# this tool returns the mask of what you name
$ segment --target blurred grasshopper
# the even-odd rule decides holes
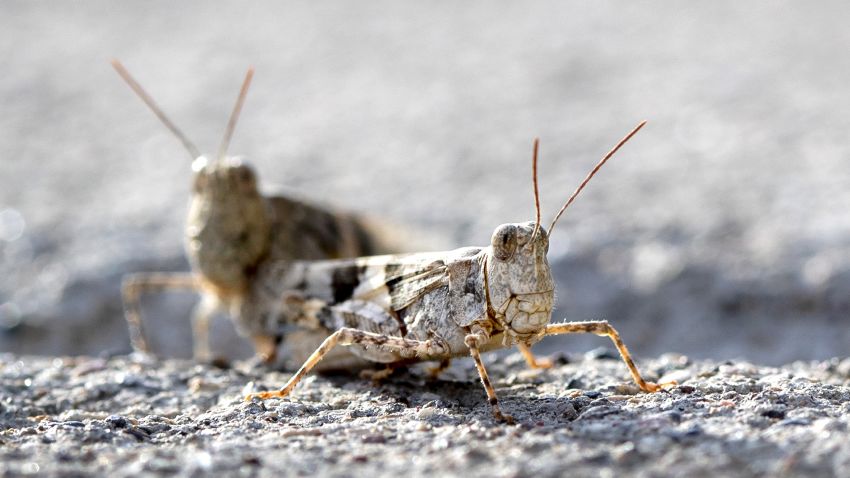
[[[496,419],[511,421],[511,417],[500,411],[496,395],[480,356],[480,352],[517,345],[530,366],[536,368],[552,366],[535,358],[529,347],[546,336],[573,333],[592,333],[611,338],[640,389],[646,392],[656,392],[663,386],[643,379],[615,329],[605,321],[593,321],[550,324],[554,298],[554,284],[547,260],[548,238],[559,218],[602,165],[646,123],[642,122],[622,140],[598,163],[557,214],[547,231],[541,227],[537,174],[538,140],[534,142],[533,177],[536,213],[536,222],[500,225],[493,233],[490,246],[464,248],[448,252],[382,256],[330,261],[296,261],[281,273],[282,306],[292,323],[325,331],[328,336],[280,391],[249,394],[245,399],[286,397],[304,376],[336,345],[349,345],[354,354],[370,361],[389,364],[420,360],[445,360],[470,354],[474,361]]]
[[[170,120],[116,59],[111,65],[164,124],[182,143],[193,159],[194,181],[185,232],[185,248],[193,271],[185,273],[139,273],[126,276],[121,287],[132,346],[136,351],[150,352],[144,332],[139,300],[141,293],[177,289],[198,291],[202,296],[192,315],[195,358],[203,360],[211,359],[208,333],[211,314],[220,309],[229,311],[238,332],[252,340],[256,354],[266,362],[274,361],[281,337],[276,326],[279,320],[268,302],[257,301],[265,286],[256,279],[266,265],[280,261],[340,258],[394,252],[399,249],[382,240],[379,227],[361,217],[333,212],[288,197],[260,195],[254,170],[238,158],[225,156],[253,74],[253,69],[248,70],[217,155],[213,161],[204,156]]]

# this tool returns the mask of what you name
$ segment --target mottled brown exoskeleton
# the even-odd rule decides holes
[[[141,293],[177,289],[197,291],[202,297],[192,314],[195,358],[208,361],[211,357],[208,334],[210,317],[218,310],[228,311],[238,332],[252,340],[256,354],[267,363],[273,361],[281,338],[274,304],[263,302],[268,296],[262,292],[266,285],[258,282],[257,277],[266,264],[282,261],[340,258],[399,251],[378,225],[359,216],[332,211],[284,196],[266,196],[259,192],[255,170],[240,159],[227,156],[227,150],[254,71],[249,68],[217,154],[214,158],[206,158],[169,119],[119,62],[115,59],[112,64],[120,75],[165,125],[182,143],[191,156],[194,174],[191,197],[185,231],[185,248],[192,270],[186,273],[137,273],[125,277],[122,287],[126,318],[133,348],[140,352],[150,352],[144,332],[139,300]]]
[[[550,324],[555,286],[547,259],[549,235],[562,214],[601,166],[645,124],[641,123],[598,163],[557,214],[547,231],[541,225],[536,171],[538,142],[534,142],[533,171],[536,218],[534,222],[500,225],[494,232],[489,246],[464,248],[448,252],[382,256],[330,261],[297,261],[282,268],[277,281],[281,296],[281,306],[288,323],[323,332],[328,336],[280,391],[249,394],[246,399],[286,397],[304,376],[337,345],[347,345],[353,354],[370,361],[392,365],[417,360],[434,360],[444,362],[454,357],[469,356],[473,358],[496,418],[511,422],[511,417],[500,412],[496,395],[480,356],[483,351],[518,346],[530,366],[536,368],[551,366],[551,362],[537,360],[529,348],[548,334],[591,333],[611,338],[640,389],[646,392],[656,392],[663,386],[643,379],[615,329],[606,320]]]

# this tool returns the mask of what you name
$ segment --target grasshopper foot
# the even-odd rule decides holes
[[[674,380],[666,382],[660,383],[649,382],[645,382],[644,386],[640,387],[642,391],[649,393],[653,393],[661,391],[667,391],[664,389],[668,387],[671,388],[677,386],[678,382]]]
[[[509,425],[512,425],[516,423],[513,417],[509,414],[503,413],[499,410],[493,410],[494,418],[498,421],[502,422]]]
[[[548,358],[537,358],[535,363],[529,366],[533,369],[548,369],[554,367],[555,363],[553,359],[546,357]]]
[[[547,369],[552,368],[555,364],[554,360],[550,358],[537,358],[532,352],[529,346],[524,344],[520,344],[519,349],[527,363],[528,366],[532,369]]]
[[[135,362],[146,363],[152,363],[157,361],[158,357],[153,353],[149,351],[143,350],[133,350],[129,355],[130,359]]]
[[[245,401],[252,401],[255,399],[264,400],[272,398],[283,398],[289,395],[282,390],[277,391],[269,391],[246,394]]]

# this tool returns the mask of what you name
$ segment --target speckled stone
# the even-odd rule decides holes
[[[648,377],[679,380],[679,385],[664,393],[642,394],[630,386],[623,363],[593,354],[567,356],[569,363],[529,374],[519,355],[484,355],[504,408],[518,420],[513,426],[496,423],[491,417],[482,387],[469,360],[459,360],[437,380],[427,379],[424,367],[401,371],[377,385],[353,375],[310,376],[289,399],[248,403],[241,398],[246,388],[282,385],[288,374],[254,369],[244,363],[225,369],[172,360],[20,357],[0,354],[0,476],[27,474],[133,476],[143,472],[153,476],[224,474],[243,476],[296,476],[306,474],[379,477],[455,475],[488,477],[559,476],[566,472],[576,476],[733,476],[794,475],[837,476],[850,465],[850,446],[846,439],[850,417],[850,380],[843,360],[791,364],[777,369],[741,362],[694,361],[673,355],[638,362]],[[217,384],[214,390],[191,386],[196,380]],[[573,384],[580,375],[581,389]]]

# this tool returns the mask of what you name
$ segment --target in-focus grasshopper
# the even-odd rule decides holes
[[[557,214],[547,230],[540,225],[540,208],[537,181],[537,154],[539,142],[535,140],[532,166],[536,216],[535,222],[500,225],[493,233],[490,246],[464,248],[448,252],[382,256],[330,261],[296,261],[280,272],[281,304],[290,323],[325,331],[327,337],[280,391],[249,394],[245,399],[286,397],[304,376],[338,344],[350,346],[352,353],[370,361],[389,364],[421,360],[438,360],[444,362],[454,357],[472,355],[496,419],[511,421],[511,417],[500,411],[496,395],[480,356],[480,352],[517,345],[531,367],[538,368],[552,365],[535,359],[529,348],[545,336],[574,333],[592,333],[611,338],[640,389],[646,392],[656,392],[663,386],[643,379],[616,330],[606,320],[550,324],[555,288],[547,258],[549,235],[563,213],[602,165],[646,123],[642,122],[615,146],[593,169]]]
[[[284,196],[266,196],[259,193],[255,171],[240,159],[227,156],[227,150],[253,75],[253,69],[248,70],[217,155],[213,160],[206,158],[171,121],[117,60],[111,62],[118,73],[164,124],[182,143],[193,159],[194,180],[185,233],[185,249],[193,271],[185,273],[138,273],[125,277],[122,288],[126,318],[133,348],[137,351],[150,353],[143,327],[139,300],[142,293],[166,290],[192,290],[201,293],[201,300],[192,313],[195,358],[202,360],[211,359],[208,334],[210,317],[219,309],[228,311],[239,333],[251,339],[258,357],[267,362],[274,360],[281,337],[277,332],[280,319],[274,315],[274,304],[260,301],[265,285],[256,279],[265,265],[281,261],[341,258],[395,252],[403,249],[393,245],[377,224],[355,215],[334,212]]]

